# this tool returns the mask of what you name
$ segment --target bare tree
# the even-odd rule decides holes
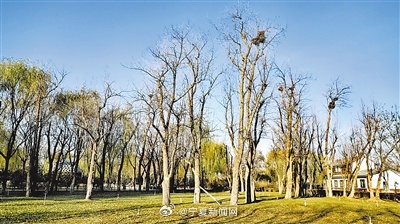
[[[315,194],[317,192],[314,190],[321,190],[319,189],[314,189],[315,186],[322,186],[325,184],[323,170],[324,172],[324,163],[323,148],[323,144],[324,134],[321,125],[319,124],[317,119],[315,115],[313,116],[313,120],[315,131],[315,138],[313,142],[313,147],[314,149],[312,153],[311,164],[310,186]],[[317,193],[320,195],[320,192]]]
[[[264,26],[260,24],[255,20],[255,16],[242,9],[238,9],[230,15],[231,21],[222,28],[220,30],[224,38],[226,45],[228,57],[231,63],[233,71],[235,75],[230,79],[237,83],[232,83],[230,87],[227,87],[226,96],[224,105],[225,113],[226,127],[234,155],[232,171],[232,184],[230,205],[236,205],[238,200],[239,174],[243,155],[245,148],[249,148],[253,141],[251,131],[261,104],[265,96],[268,83],[268,74],[271,69],[269,61],[266,58],[270,56],[268,50],[276,38],[282,33],[283,29],[277,29],[271,26]],[[238,116],[234,116],[237,112]]]
[[[63,121],[64,128],[69,130],[68,134],[71,139],[73,145],[67,153],[67,158],[69,162],[71,171],[71,175],[72,177],[70,185],[70,193],[74,192],[78,180],[77,180],[79,168],[79,162],[87,145],[88,141],[86,133],[77,125],[79,122],[79,116],[78,118],[80,107],[79,102],[81,99],[81,94],[84,92],[70,91],[61,91],[55,94],[52,105],[52,112]]]
[[[134,69],[141,71],[149,77],[155,86],[153,91],[151,91],[151,98],[154,99],[155,105],[154,123],[152,125],[158,134],[161,141],[162,155],[162,169],[163,175],[162,190],[163,192],[162,205],[170,205],[170,181],[174,174],[175,163],[177,148],[175,147],[177,143],[176,138],[179,134],[179,129],[183,124],[182,115],[183,101],[189,91],[193,86],[187,86],[184,80],[184,74],[180,72],[184,69],[185,53],[185,42],[189,33],[189,29],[172,28],[169,34],[166,38],[164,42],[160,44],[157,48],[150,51],[152,59],[157,66],[155,67],[135,66]]]
[[[334,159],[335,151],[335,147],[330,147],[329,142],[329,137],[331,130],[331,123],[332,113],[335,108],[339,106],[339,108],[348,106],[348,95],[350,92],[350,86],[344,85],[341,83],[339,79],[335,79],[330,86],[325,94],[327,102],[327,107],[328,113],[325,132],[324,145],[324,167],[326,175],[327,187],[327,196],[331,197],[333,196],[332,185],[332,178],[333,174],[332,170]]]
[[[294,181],[294,167],[296,156],[297,156],[296,151],[299,147],[299,136],[302,117],[301,111],[304,103],[303,101],[303,97],[308,77],[306,76],[293,74],[290,69],[285,71],[278,68],[277,76],[279,80],[279,85],[278,90],[280,93],[280,100],[276,99],[278,114],[277,122],[275,130],[273,128],[276,148],[284,149],[286,166],[286,185],[285,198],[290,198],[292,197]]]
[[[257,148],[262,138],[266,136],[267,118],[266,120],[267,114],[267,106],[272,95],[265,95],[260,102],[258,107],[256,111],[256,115],[252,125],[251,132],[251,138],[247,141],[249,141],[244,163],[245,167],[245,175],[246,203],[251,203],[256,201],[255,184],[255,180],[257,176],[256,170],[257,152]],[[268,73],[271,71],[263,71]]]
[[[113,91],[110,84],[106,84],[104,95],[101,97],[97,92],[91,91],[82,90],[79,97],[79,110],[76,115],[77,120],[76,125],[80,127],[88,136],[90,140],[91,145],[90,156],[89,171],[87,181],[87,186],[85,199],[90,200],[92,196],[93,184],[95,167],[96,157],[98,153],[98,147],[102,138],[109,132],[102,130],[103,126],[102,123],[104,118],[105,112],[109,106],[109,102],[111,98],[119,95]]]
[[[377,136],[376,143],[374,148],[375,160],[375,170],[378,174],[377,183],[375,190],[375,198],[378,199],[380,198],[381,182],[384,177],[383,175],[384,171],[388,170],[390,164],[390,160],[392,153],[398,150],[400,146],[400,114],[396,107],[392,111],[383,111],[381,115],[381,124],[379,129],[377,132]],[[389,186],[387,182],[382,185],[388,190]]]
[[[348,179],[351,181],[350,186],[350,192],[348,197],[354,197],[357,178],[362,163],[364,160],[367,164],[367,172],[368,170],[367,179],[370,186],[371,182],[372,172],[368,172],[369,168],[371,152],[375,144],[376,140],[377,133],[380,127],[380,117],[377,105],[373,102],[372,108],[368,108],[365,104],[362,105],[362,109],[360,122],[362,123],[362,127],[353,129],[352,133],[350,137],[349,156],[351,159],[351,167],[348,171],[350,175]],[[372,189],[371,185],[369,189]]]
[[[204,125],[205,108],[207,99],[208,99],[215,84],[218,76],[213,76],[212,65],[214,58],[213,51],[208,49],[207,48],[207,41],[205,37],[197,38],[188,37],[186,40],[188,43],[189,48],[185,50],[185,61],[188,65],[191,74],[186,77],[186,86],[193,86],[189,90],[187,96],[188,118],[188,126],[190,131],[191,141],[191,151],[194,161],[193,171],[194,177],[194,203],[200,203],[201,198],[200,195],[200,178],[201,166],[200,161],[202,143],[205,136]],[[210,54],[206,54],[206,52],[211,52]]]
[[[104,187],[106,175],[106,163],[108,163],[108,170],[109,174],[107,179],[110,180],[113,168],[113,158],[114,160],[113,153],[115,156],[115,146],[117,142],[121,137],[122,133],[121,134],[121,129],[118,129],[118,122],[121,120],[122,112],[117,106],[113,106],[106,110],[105,111],[102,117],[101,128],[100,127],[101,133],[101,145],[100,143],[101,148],[99,151],[99,162],[97,159],[96,163],[99,173],[99,183],[100,191],[104,191]]]
[[[294,193],[294,197],[305,196],[306,194],[306,188],[308,177],[308,163],[313,141],[314,141],[315,125],[312,121],[310,123],[309,117],[307,117],[303,109],[300,107],[296,115],[296,119],[298,124],[297,131],[295,134],[295,149],[294,178],[295,182],[294,184],[295,188]]]
[[[117,175],[117,191],[118,193],[121,189],[122,181],[122,172],[125,162],[126,155],[132,139],[137,129],[138,123],[140,122],[134,122],[132,118],[129,117],[130,112],[126,112],[122,118],[122,126],[123,130],[122,131],[123,133],[121,137],[118,145],[119,151],[118,158],[119,156],[119,163]],[[130,111],[130,109],[127,110]]]

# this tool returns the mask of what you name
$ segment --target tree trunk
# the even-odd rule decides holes
[[[377,186],[376,184],[375,195],[375,199],[379,200],[380,198],[380,187],[382,179],[382,172],[380,171],[378,175]]]
[[[54,169],[54,171],[49,171],[51,172],[55,172],[51,175],[50,188],[50,192],[53,192],[54,188],[54,186],[57,186],[58,185],[57,181],[58,177],[57,179],[57,174],[59,170],[59,166],[61,159],[62,154],[61,156],[62,151],[58,156],[57,159]]]
[[[289,160],[287,161],[286,178],[287,176],[286,186],[285,199],[289,199],[292,198],[292,194],[293,180],[293,160],[292,156],[289,156]]]
[[[252,195],[251,187],[252,189],[251,182],[251,168],[249,164],[247,162],[245,165],[245,178],[244,176],[245,182],[245,203],[250,204],[248,203],[252,203],[252,199],[251,201],[252,196],[251,193]]]
[[[138,169],[138,175],[137,179],[138,185],[138,191],[141,192],[142,188],[143,181],[142,168],[141,163],[139,160]]]
[[[333,158],[331,158],[333,154],[332,152],[329,152],[329,148],[328,150],[329,144],[328,145],[330,125],[331,119],[332,109],[329,109],[328,112],[327,125],[325,135],[325,142],[324,146],[325,152],[325,167],[327,179],[326,188],[326,192],[328,197],[333,197],[332,184],[332,177],[331,160],[335,159]]]
[[[239,172],[241,160],[237,155],[234,159],[233,163],[232,172],[232,183],[231,190],[230,205],[237,205],[239,192]]]
[[[125,156],[124,149],[121,156],[121,158],[122,156],[121,161],[119,165],[117,176],[117,192],[120,192],[121,190],[121,179],[124,162],[124,158]]]
[[[26,197],[30,197],[31,195],[31,179],[30,166],[31,166],[30,162],[28,162],[26,168],[27,168],[26,172],[27,176],[26,181],[26,190],[25,188],[26,192],[25,192]],[[30,161],[30,159],[31,155],[29,155],[28,161]]]
[[[169,173],[170,179],[170,193],[175,193],[176,191],[176,185],[177,187],[176,181],[177,177],[176,179],[177,175],[176,170],[175,168],[172,172],[173,173]]]
[[[351,180],[351,186],[350,184],[351,190],[348,196],[349,198],[353,198],[355,193],[355,190],[357,182],[357,177],[359,172],[360,166],[358,162],[356,163],[356,168],[353,176]],[[345,196],[345,191],[344,194],[343,196]]]
[[[159,176],[161,172],[157,171],[155,158],[153,157],[152,156],[153,160],[151,162],[153,170],[153,176],[154,180],[153,178],[152,183],[156,186],[154,187],[158,187],[159,186],[158,179],[159,181],[158,174]]]
[[[304,177],[301,178],[301,197],[305,197],[307,194],[307,188],[308,172],[308,157],[307,155],[306,157],[302,162],[302,170],[304,174]],[[306,154],[308,155],[308,153]]]
[[[76,150],[76,153],[75,158],[73,164],[72,181],[71,180],[70,190],[71,195],[74,192],[75,188],[77,175],[78,171],[80,156],[81,152],[80,147],[79,145],[79,149]]]
[[[63,167],[64,166],[65,158],[63,158],[62,153],[61,153],[56,163],[56,167],[55,174],[54,174],[52,183],[55,183],[51,186],[53,187],[53,186],[55,187],[55,191],[58,191],[58,185],[59,187],[58,181],[60,178],[62,174],[63,170],[64,169],[59,169],[59,167]]]
[[[372,189],[372,168],[370,168],[369,159],[369,154],[367,154],[366,157],[367,174],[367,178],[368,190],[370,195],[370,199],[374,198],[374,193]]]
[[[255,186],[254,179],[252,175],[252,170],[251,165],[247,163],[246,165],[245,176],[245,187],[246,187],[245,191],[246,195],[245,200],[246,203],[250,203],[255,202],[256,198],[255,191]]]
[[[150,188],[150,172],[151,164],[150,161],[146,167],[146,174],[145,181],[146,179],[145,191],[148,192]]]
[[[240,191],[241,193],[245,192],[245,178],[243,172],[243,168],[240,166],[239,176],[240,180]]]
[[[277,177],[278,175],[278,190],[279,194],[283,194],[284,190],[284,182],[283,180],[285,177],[278,174]]]
[[[200,169],[201,171],[200,162],[200,156],[198,151],[195,152],[194,161],[194,198],[194,203],[200,203],[201,201],[200,181]]]
[[[162,205],[167,206],[171,205],[170,204],[170,183],[169,166],[169,162],[168,147],[166,144],[168,143],[164,143],[162,155],[162,164],[163,168],[162,172],[163,172],[162,192]]]
[[[5,195],[6,193],[7,181],[9,177],[9,170],[8,172],[9,168],[9,165],[10,159],[6,158],[8,159],[5,159],[5,166],[3,171],[3,175],[2,179],[3,177],[2,186],[2,195]]]
[[[251,197],[251,201],[254,202],[256,201],[256,193],[255,182],[253,176],[251,176],[251,193],[252,191]]]
[[[301,174],[301,168],[299,163],[298,160],[295,164],[294,175],[294,179],[295,181],[294,186],[295,188],[294,193],[294,197],[297,198],[298,198],[300,194],[300,190]]]
[[[330,168],[328,168],[327,171],[326,187],[327,196],[329,197],[333,197],[332,182],[332,170],[331,172]]]
[[[92,148],[90,164],[90,166],[87,181],[87,188],[85,200],[90,200],[92,196],[93,184],[94,177],[95,161],[97,150],[97,142],[93,141]]]
[[[30,153],[29,164],[30,162],[29,169],[29,183],[27,178],[27,185],[30,184],[29,191],[27,186],[27,190],[26,195],[28,197],[34,194],[36,190],[37,181],[38,167],[38,162],[40,143],[40,139],[42,127],[39,124],[40,120],[41,104],[41,98],[42,97],[38,96],[36,102],[35,118],[34,131],[33,145],[29,153]]]
[[[99,172],[100,192],[104,192],[105,174],[105,169],[106,163],[105,165],[106,157],[106,151],[108,146],[108,142],[106,141],[104,144],[103,148],[101,152],[101,159]]]

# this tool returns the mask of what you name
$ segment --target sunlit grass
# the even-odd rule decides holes
[[[369,223],[370,218],[373,223],[400,223],[400,203],[389,201],[380,201],[377,206],[376,202],[362,199],[316,198],[296,199],[285,200],[275,193],[258,193],[258,201],[253,204],[243,204],[244,196],[240,194],[240,204],[236,207],[229,206],[229,192],[212,193],[223,204],[219,205],[213,200],[203,193],[201,205],[192,205],[193,196],[189,193],[182,193],[172,194],[172,202],[175,206],[171,215],[165,217],[160,215],[159,211],[161,207],[161,194],[150,194],[124,193],[119,196],[115,193],[108,193],[94,196],[94,200],[84,201],[84,195],[58,196],[50,196],[46,198],[32,198],[28,199],[22,198],[2,197],[0,203],[0,223],[125,223]],[[181,211],[186,211],[186,215],[180,215]]]

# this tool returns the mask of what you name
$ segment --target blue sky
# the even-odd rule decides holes
[[[234,8],[238,1],[80,1],[34,1],[12,1],[2,0],[1,5],[1,58],[28,59],[38,64],[42,64],[57,70],[65,70],[69,72],[64,84],[64,88],[77,89],[84,87],[100,89],[104,81],[114,81],[117,88],[128,89],[143,82],[143,76],[135,71],[124,68],[121,64],[127,65],[143,60],[148,48],[152,47],[163,36],[165,29],[173,25],[191,23],[194,27],[216,34],[212,23],[218,23],[226,14],[226,10]],[[353,121],[360,110],[361,99],[368,103],[374,100],[387,106],[399,105],[399,1],[266,1],[249,1],[250,8],[262,18],[274,20],[274,24],[279,24],[286,27],[285,37],[281,38],[275,50],[276,59],[280,64],[287,63],[294,71],[312,76],[309,86],[309,97],[312,110],[323,113],[324,100],[322,94],[332,80],[339,76],[346,83],[352,86],[351,107],[338,112],[346,115],[344,127]],[[218,46],[217,37],[213,43]]]

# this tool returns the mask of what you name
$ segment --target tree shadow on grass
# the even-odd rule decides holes
[[[313,215],[305,219],[297,221],[296,223],[309,223],[316,222],[327,216],[328,216],[329,213],[333,212],[333,210],[331,207],[330,209],[326,209],[321,212],[321,213]]]
[[[398,212],[394,212],[394,211],[390,209],[386,209],[388,213],[390,213],[393,217],[397,217],[400,221],[400,213]]]
[[[284,195],[279,195],[277,196],[258,196],[256,202],[267,201],[279,200],[284,199]]]

